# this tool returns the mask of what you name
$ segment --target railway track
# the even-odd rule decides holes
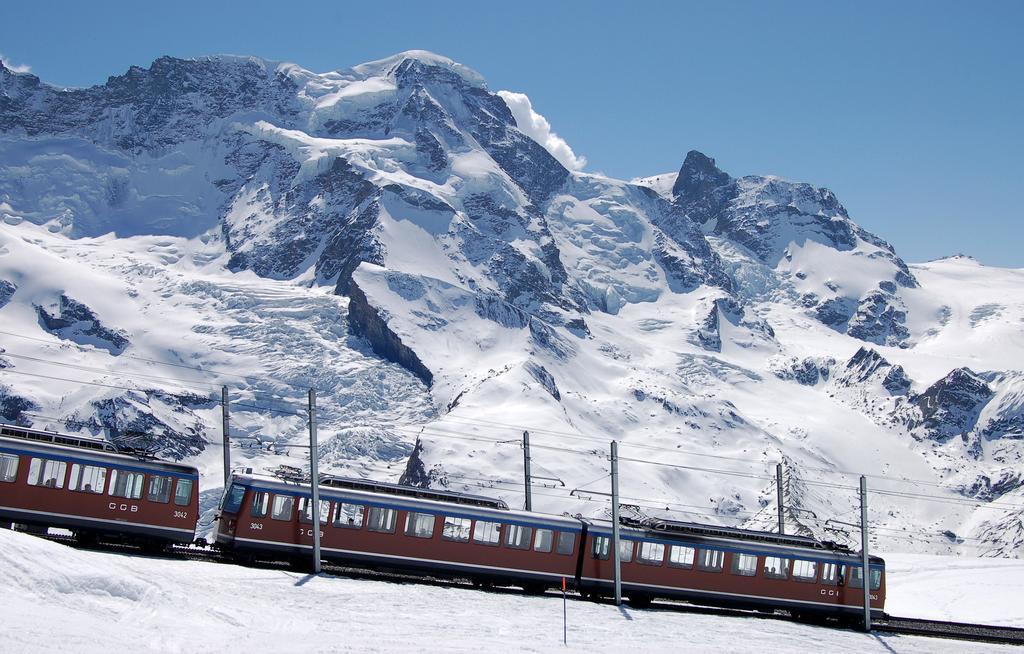
[[[874,630],[885,633],[921,636],[1001,644],[1024,645],[1024,628],[930,620],[892,616],[873,622]],[[250,565],[269,568],[294,567],[289,562],[264,559],[242,562],[215,548],[190,545],[174,545],[160,551],[149,551],[134,545],[106,542],[81,542],[73,537],[55,534],[36,534],[40,537],[77,548],[136,556],[149,556],[174,559]],[[467,580],[428,577],[346,566],[325,562],[322,570],[332,574],[354,578],[425,584],[436,586],[482,589]],[[656,610],[675,610],[684,612],[770,619],[794,620],[779,612],[771,613],[703,606],[678,602],[656,601],[649,608]],[[492,592],[522,593],[518,588],[486,586],[482,588]]]
[[[990,643],[1024,645],[1024,628],[929,620],[889,616],[883,620],[873,622],[873,626],[877,631],[898,634],[926,636]]]

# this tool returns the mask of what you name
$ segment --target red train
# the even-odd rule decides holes
[[[198,472],[194,467],[156,460],[139,453],[121,452],[105,441],[0,424],[0,523],[12,523],[37,528],[54,527],[68,529],[81,538],[102,537],[130,541],[152,547],[194,541],[198,515]]]
[[[309,482],[277,477],[245,474],[235,475],[223,501],[217,540],[219,546],[247,557],[272,556],[311,557],[314,512],[318,515],[323,559],[342,563],[393,569],[436,576],[466,577],[479,582],[517,585],[534,590],[559,586],[563,580],[584,595],[612,595],[611,523],[510,510],[502,503],[489,498],[322,476],[318,511],[311,511]],[[760,609],[785,609],[800,617],[860,618],[863,614],[862,563],[858,555],[844,548],[803,537],[667,521],[645,521],[620,527],[622,589],[631,601],[643,604],[654,598],[674,598],[704,604]],[[884,560],[872,556],[869,577],[873,616],[881,617],[885,598]]]
[[[321,478],[320,506],[312,510],[309,483],[296,477],[245,474],[235,474],[222,500],[216,544],[242,558],[289,558],[305,562],[311,558],[314,514],[322,537],[322,558],[341,563],[427,575],[467,578],[479,583],[517,585],[534,592],[566,582],[586,597],[612,595],[612,530],[610,522],[511,510],[502,502],[486,497],[326,476]],[[859,556],[845,548],[809,538],[662,520],[625,522],[621,527],[622,592],[639,605],[656,598],[679,599],[701,604],[788,611],[799,617],[861,618],[864,574]],[[0,424],[0,523],[66,528],[83,537],[103,536],[154,546],[193,541],[198,517],[198,475],[195,468],[116,450],[106,442]],[[872,556],[868,575],[873,616],[881,618],[885,597],[885,561]]]

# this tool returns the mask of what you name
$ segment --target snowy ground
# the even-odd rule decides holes
[[[885,558],[887,567],[887,612],[895,616],[1024,627],[1024,609],[1019,600],[1020,589],[1024,587],[1024,561],[1013,559],[956,557],[910,554],[886,554]]]
[[[0,529],[0,588],[4,589],[4,616],[0,652],[110,652],[113,645],[131,644],[133,651],[185,652],[236,651],[280,652],[507,651],[703,651],[758,652],[828,651],[837,652],[985,652],[1017,651],[1011,648],[904,636],[871,635],[765,619],[710,616],[660,610],[637,610],[579,601],[568,602],[569,648],[562,647],[562,600],[554,595],[542,597],[321,576],[314,578],[299,573],[207,563],[184,562],[81,551]],[[1002,589],[1019,588],[1024,578],[1024,564],[1017,562],[896,556],[891,581],[894,612],[946,617],[953,598],[961,594],[968,609],[997,618],[1020,623],[1020,611],[1000,600]],[[977,584],[978,575],[999,585]]]

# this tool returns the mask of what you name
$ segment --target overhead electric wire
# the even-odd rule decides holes
[[[133,381],[159,381],[174,385],[177,389],[181,389],[201,396],[205,396],[213,402],[219,402],[215,392],[188,386],[178,379],[141,373],[109,370],[65,362],[60,362],[7,352],[1,352],[0,356],[8,356],[85,372],[91,372],[118,377]],[[96,382],[56,377],[5,368],[0,368],[0,372],[6,372],[82,384],[100,386],[139,392],[158,391],[176,395],[165,389],[121,386]],[[298,416],[308,415],[301,409],[291,411],[244,401],[230,401],[230,406],[262,410]],[[220,388],[220,385],[204,382],[187,382],[207,385],[213,388]],[[275,398],[275,401],[287,404],[291,401],[287,398]],[[241,391],[255,394],[253,391]]]
[[[192,370],[204,373],[246,380],[255,380],[278,384],[308,391],[309,387],[287,383],[275,378],[252,375],[247,375],[185,364],[163,361],[126,353],[122,353],[119,357],[125,357],[153,364]],[[6,331],[0,330],[0,334],[61,347],[70,346],[86,353],[97,353],[96,348],[89,348],[76,343],[60,340],[54,341]]]
[[[581,434],[533,427],[519,426],[499,422],[453,415],[449,414],[443,419],[472,424],[477,423],[482,423],[493,428],[501,427],[519,431],[528,431],[532,434],[554,435],[574,440],[581,440],[604,444],[608,444],[611,440]],[[742,462],[754,467],[758,467],[747,458],[729,456],[684,450],[676,448],[624,441],[619,441],[621,446],[668,452],[687,455]]]
[[[0,356],[9,357],[30,361],[87,372],[94,372],[106,375],[118,375],[134,379],[141,379],[162,381],[174,384],[182,388],[191,388],[185,384],[199,384],[219,389],[220,385],[194,380],[184,380],[135,372],[124,372],[72,363],[55,361],[5,351],[0,352]]]
[[[716,473],[724,475],[755,479],[768,481],[774,479],[773,477],[749,474],[736,471],[732,471],[677,464],[620,456],[618,461],[624,461],[674,468]]]

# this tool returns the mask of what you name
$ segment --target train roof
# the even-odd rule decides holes
[[[387,494],[420,499],[489,508],[499,510],[508,510],[508,506],[504,501],[487,496],[411,486],[387,482],[325,474],[320,474],[318,484],[322,487],[337,488]],[[280,466],[271,471],[272,476],[280,480],[308,484],[311,477],[296,467]]]
[[[668,534],[694,535],[731,538],[739,540],[754,541],[798,547],[809,547],[819,549],[845,549],[830,541],[826,542],[808,536],[780,534],[772,532],[711,525],[657,518],[649,518],[642,520],[636,520],[629,518],[622,518],[621,523]]]
[[[136,448],[120,447],[103,439],[92,437],[60,433],[0,423],[0,438],[27,442],[47,446],[56,446],[62,449],[75,450],[103,455],[103,458],[112,459],[129,460],[137,462],[151,462],[160,466],[195,471],[193,466],[157,458],[153,452]]]
[[[462,514],[496,521],[526,524],[542,524],[566,527],[572,526],[579,527],[579,520],[565,515],[554,515],[510,509],[504,501],[477,495],[427,489],[367,480],[332,477],[335,483],[328,484],[321,480],[321,492],[338,491],[367,502],[399,502],[418,510],[456,515]],[[309,476],[285,476],[247,471],[243,474],[235,473],[235,479],[266,484],[272,491],[275,487],[309,496]]]

